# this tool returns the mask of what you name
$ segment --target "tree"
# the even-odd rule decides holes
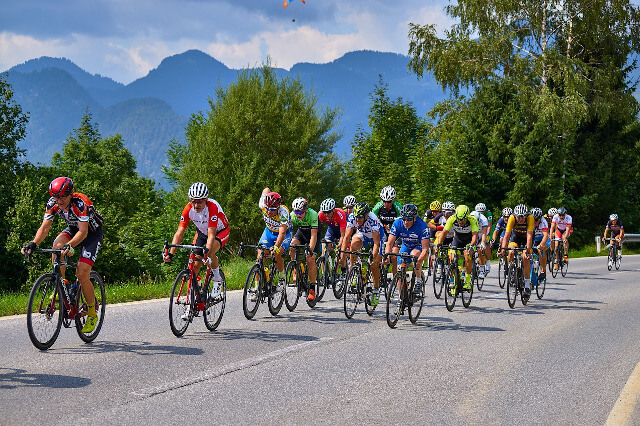
[[[7,244],[7,237],[11,228],[11,217],[8,213],[10,208],[15,203],[16,185],[23,164],[20,159],[25,153],[19,148],[18,143],[25,138],[28,117],[14,100],[11,85],[6,82],[4,75],[0,75],[0,177],[0,211],[4,212],[4,217],[0,224],[0,289],[14,289],[16,285],[13,280],[17,272],[25,269],[21,267],[20,256],[17,252],[9,251]]]
[[[424,205],[424,200],[415,199],[417,186],[414,180],[414,174],[411,166],[417,159],[418,150],[427,148],[424,141],[427,127],[426,123],[419,118],[414,107],[400,98],[391,101],[388,96],[388,86],[381,77],[370,96],[371,104],[368,123],[372,133],[359,130],[352,143],[353,156],[350,164],[355,198],[375,204],[383,187],[390,185],[396,189],[398,199],[402,203],[412,202]]]
[[[165,170],[175,182],[173,192],[169,197],[171,208],[177,217],[187,201],[187,189],[192,183],[200,181],[208,185],[211,197],[219,201],[230,220],[231,239],[236,242],[257,240],[263,227],[262,217],[258,209],[258,199],[263,188],[267,186],[281,194],[285,203],[290,204],[294,198],[302,196],[308,199],[315,209],[324,198],[337,194],[343,185],[341,164],[331,150],[340,136],[334,129],[340,112],[336,109],[318,107],[317,95],[305,88],[299,79],[278,79],[275,70],[267,64],[260,69],[240,71],[236,82],[216,89],[216,98],[209,101],[210,111],[193,114],[187,128],[187,145],[183,148],[174,143],[168,152],[170,166]]]
[[[512,93],[512,102],[518,108],[507,112],[520,134],[517,140],[494,140],[486,147],[489,152],[509,142],[507,169],[502,169],[513,181],[506,199],[512,202],[538,202],[542,199],[553,205],[565,204],[576,214],[578,221],[593,226],[605,219],[593,215],[608,197],[602,185],[593,185],[593,171],[597,170],[605,176],[630,177],[625,170],[613,169],[613,163],[603,158],[602,152],[622,152],[637,164],[636,152],[638,103],[632,95],[633,84],[628,82],[640,44],[640,12],[629,0],[595,1],[562,0],[517,2],[501,0],[462,0],[446,8],[448,14],[458,22],[441,38],[437,38],[435,26],[410,24],[410,68],[419,75],[431,71],[440,84],[455,95],[468,88],[474,98],[490,85]],[[505,128],[497,122],[483,133],[488,136]],[[473,124],[467,122],[463,130],[466,135],[477,134]],[[455,106],[466,108],[472,103],[464,102]],[[622,194],[618,193],[614,202],[620,203]],[[439,140],[443,144],[450,144],[450,140]]]

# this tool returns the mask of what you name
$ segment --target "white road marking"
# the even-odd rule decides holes
[[[640,363],[638,363],[625,385],[616,403],[610,413],[605,424],[606,426],[617,425],[624,425],[628,424],[640,397]]]

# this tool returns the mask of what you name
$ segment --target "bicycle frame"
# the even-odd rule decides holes
[[[259,303],[263,303],[267,298],[268,294],[267,290],[269,286],[267,284],[271,282],[272,278],[271,274],[272,270],[275,266],[274,259],[270,254],[269,250],[264,244],[250,245],[241,243],[238,254],[241,257],[243,257],[244,248],[254,248],[259,253],[255,264],[259,265],[259,268],[261,276],[258,293]],[[272,266],[270,269],[270,275],[268,278],[265,273],[265,258],[269,258],[272,259]]]
[[[206,265],[205,283],[203,287],[199,286],[195,270],[195,262],[197,261],[203,263],[201,257],[200,260],[195,252],[201,250],[203,252],[202,256],[206,256],[208,249],[204,246],[187,245],[177,244],[167,244],[166,241],[163,248],[163,252],[173,247],[178,248],[191,250],[185,267],[190,273],[186,291],[186,304],[190,304],[193,302],[191,298],[195,296],[195,307],[197,311],[204,311],[206,308],[206,301],[201,300],[202,295],[207,293],[209,283],[212,276],[210,266]],[[183,294],[184,288],[184,282],[183,282],[177,295],[176,302],[178,301]],[[193,287],[193,294],[191,291]]]

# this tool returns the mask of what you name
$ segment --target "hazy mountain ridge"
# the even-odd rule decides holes
[[[208,109],[208,98],[215,96],[215,89],[235,81],[238,71],[230,68],[201,51],[191,50],[166,58],[145,76],[125,85],[100,75],[87,73],[67,59],[44,57],[28,61],[9,70],[7,80],[14,87],[15,99],[30,116],[26,140],[20,145],[27,150],[27,160],[34,162],[48,163],[53,153],[60,150],[63,142],[72,130],[78,127],[87,107],[97,123],[101,135],[105,137],[120,133],[126,146],[136,156],[140,173],[162,181],[161,165],[166,161],[165,152],[172,138],[184,141],[184,129],[190,115],[195,112]],[[341,107],[344,111],[340,125],[345,134],[335,148],[338,153],[347,153],[358,123],[367,126],[370,103],[369,97],[381,74],[389,89],[388,93],[391,98],[401,97],[413,103],[419,114],[423,114],[445,95],[431,77],[420,79],[407,71],[408,57],[400,54],[357,50],[326,64],[298,63],[289,70],[277,69],[278,76],[298,76],[305,84],[313,87],[322,106]]]

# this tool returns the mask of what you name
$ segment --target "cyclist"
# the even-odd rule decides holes
[[[292,239],[292,223],[288,209],[282,203],[282,199],[279,193],[270,191],[268,187],[263,189],[259,203],[259,207],[262,211],[265,224],[265,228],[259,242],[267,247],[273,254],[275,261],[277,270],[282,273],[284,269],[284,260],[282,256],[289,246]],[[277,286],[285,286],[285,278],[283,273],[279,278]],[[258,251],[258,259],[260,256],[260,251]],[[274,286],[276,284],[274,279]]]
[[[550,233],[553,237],[554,234],[556,239],[562,239],[564,246],[564,261],[568,262],[568,250],[569,248],[568,239],[573,231],[572,218],[567,212],[566,208],[562,207],[557,209],[557,214],[553,216]],[[555,241],[551,240],[551,250],[554,251],[555,247]],[[558,268],[558,262],[554,266],[554,270]],[[560,260],[558,256],[558,261]]]
[[[539,253],[541,272],[538,277],[538,281],[546,280],[546,255],[547,249],[550,245],[549,234],[549,227],[547,222],[543,215],[543,211],[539,208],[534,208],[530,210],[534,218],[534,243]]]
[[[497,221],[490,245],[496,244],[498,248],[502,247],[502,240],[504,236],[508,219],[513,214],[513,210],[509,207],[505,207],[502,211],[502,215],[498,221]],[[498,235],[500,236],[498,240]]]
[[[90,279],[90,274],[103,240],[103,218],[96,210],[92,202],[86,195],[74,191],[73,181],[67,177],[58,177],[51,182],[49,186],[50,198],[47,203],[43,220],[32,241],[21,249],[22,254],[29,254],[47,237],[56,214],[66,222],[67,227],[57,235],[53,243],[53,249],[62,249],[62,256],[70,256],[74,254],[74,248],[80,248],[80,255],[76,271],[76,276],[87,304],[87,318],[82,330],[83,333],[90,333],[95,329],[98,319],[95,304],[95,291]],[[64,278],[66,269],[63,265],[60,269]]]
[[[320,212],[318,216],[319,222],[327,225],[327,229],[323,240],[326,244],[325,247],[330,248],[337,241],[337,247],[341,247],[346,231],[347,215],[342,209],[335,207],[335,200],[331,198],[327,198],[321,203]],[[342,273],[346,272],[344,269]]]
[[[622,253],[622,239],[624,238],[625,230],[624,232],[622,221],[619,219],[617,214],[611,214],[607,223],[605,227],[604,233],[603,240],[606,240],[608,231],[611,230],[611,239],[617,241],[619,245],[620,256]]]
[[[343,200],[343,209],[347,216],[347,217],[352,213],[353,209],[357,202],[355,196],[351,195],[347,195]]]
[[[477,203],[474,210],[484,215],[487,221],[487,225],[486,238],[484,242],[484,247],[485,245],[483,256],[485,260],[485,275],[490,272],[490,261],[492,253],[491,252],[491,244],[489,243],[489,239],[492,233],[493,219],[492,212],[488,209],[484,203]]]
[[[419,293],[423,285],[421,272],[424,259],[428,256],[429,250],[430,238],[429,229],[424,221],[417,216],[418,211],[416,205],[408,203],[404,205],[401,210],[401,218],[396,219],[392,225],[386,245],[386,252],[388,253],[392,251],[397,239],[402,241],[399,253],[408,253],[418,257],[414,270],[416,277],[414,292]],[[403,259],[398,257],[396,263],[399,265],[403,263]]]
[[[308,203],[306,199],[299,197],[292,202],[292,209],[294,214],[291,218],[292,224],[299,227],[290,244],[310,244],[306,254],[306,260],[309,276],[309,288],[307,289],[307,300],[311,301],[315,300],[315,293],[317,274],[314,249],[317,243],[318,225],[318,213],[314,210],[308,207]],[[291,259],[294,257],[294,247],[289,250]]]
[[[487,240],[488,226],[488,221],[484,214],[477,210],[475,210],[470,214],[478,220],[479,230],[478,240],[477,246],[479,257],[479,278],[485,278],[486,274],[485,263],[486,265],[485,250],[488,244]],[[480,205],[484,207],[484,203]],[[486,207],[483,209],[486,210]]]
[[[523,258],[524,290],[524,294],[525,298],[529,298],[531,294],[530,281],[530,263],[533,241],[534,217],[530,214],[526,205],[520,204],[515,207],[512,214],[508,220],[504,236],[502,239],[500,256],[504,256],[507,246],[507,242],[509,247],[526,247]],[[511,251],[508,256],[508,261],[511,262],[516,252]]]
[[[430,204],[429,209],[424,214],[424,223],[428,223],[441,213],[442,207],[441,203],[437,199]],[[430,237],[432,240],[435,239],[437,230],[435,225],[434,227],[429,227]]]
[[[206,257],[202,251],[196,255],[198,260],[194,263],[194,274],[198,277],[203,262],[212,267],[213,284],[210,293],[213,299],[221,293],[221,278],[219,266],[219,260],[216,253],[224,247],[228,240],[230,231],[227,218],[220,204],[215,200],[208,197],[209,191],[206,185],[200,181],[191,185],[188,191],[189,201],[182,211],[177,230],[174,235],[171,244],[181,244],[190,221],[193,221],[196,228],[196,233],[193,239],[193,245],[206,246],[208,250]],[[163,260],[167,263],[171,261],[178,248],[173,247],[164,253]]]
[[[552,207],[552,208],[549,209],[547,213],[544,217],[547,222],[550,227],[552,222],[553,217],[557,214],[557,209]]]
[[[441,212],[437,215],[430,221],[426,224],[431,230],[435,230],[435,235],[434,242],[437,242],[442,231],[447,221],[455,212],[455,204],[450,201],[444,201],[441,206]],[[449,245],[452,243],[455,232],[451,229],[446,235],[444,242],[445,245]],[[434,248],[435,250],[435,243]]]
[[[396,195],[395,189],[391,186],[386,186],[381,191],[380,196],[381,200],[375,205],[371,211],[376,215],[383,226],[384,232],[384,241],[386,241],[391,227],[393,223],[400,215],[400,211],[402,206],[399,202],[395,201]],[[393,252],[397,253],[400,249],[401,241],[397,240],[396,244],[393,248]],[[392,264],[392,272],[395,276],[397,269],[397,265],[394,261]]]
[[[383,236],[382,226],[379,220],[375,214],[371,212],[369,205],[365,202],[360,202],[354,206],[353,212],[348,217],[347,226],[345,236],[342,243],[342,250],[346,250],[350,243],[350,251],[357,251],[372,245],[372,250],[373,258],[371,263],[371,267],[374,284],[374,294],[370,305],[375,306],[379,303],[380,265],[383,243]],[[346,253],[343,253],[340,264],[343,269],[346,264]],[[355,255],[352,255],[351,264],[355,264],[356,260]]]
[[[442,244],[447,234],[450,230],[454,230],[454,237],[451,245],[460,249],[464,247],[465,271],[465,282],[463,287],[466,291],[471,289],[471,278],[473,261],[472,258],[472,252],[473,248],[477,242],[479,229],[478,221],[471,213],[470,209],[465,205],[460,205],[456,207],[455,214],[450,216],[445,225],[439,237],[438,245]],[[449,252],[449,263],[454,261],[455,250],[451,249]]]

